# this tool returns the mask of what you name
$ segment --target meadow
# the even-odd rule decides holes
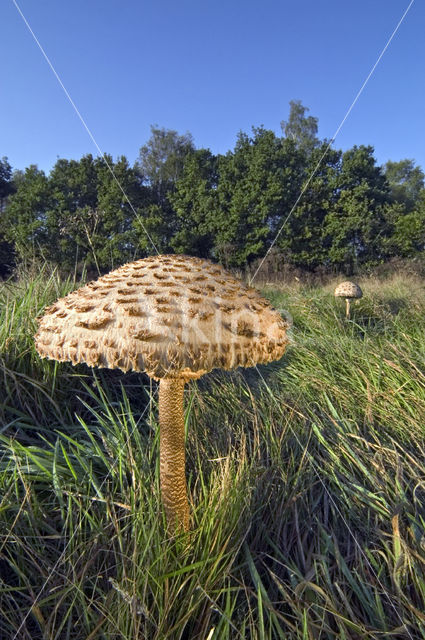
[[[292,317],[291,343],[279,363],[228,373],[217,370],[186,387],[187,471],[193,520],[191,532],[174,538],[167,535],[159,496],[157,386],[144,376],[40,360],[32,340],[43,308],[80,284],[43,268],[0,284],[0,639],[8,640],[174,640],[375,639],[392,638],[425,639],[425,283],[417,277],[401,273],[382,279],[360,279],[364,294],[347,322],[343,301],[333,299],[334,282],[316,287],[301,284],[264,286],[263,294]]]

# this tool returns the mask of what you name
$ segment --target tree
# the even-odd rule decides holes
[[[97,201],[97,172],[94,158],[90,153],[77,160],[58,159],[49,176],[49,184],[51,192],[51,205],[46,214],[48,233],[52,241],[49,256],[51,260],[65,268],[71,268],[77,264],[87,260],[90,254],[89,264],[98,260],[93,250],[92,237],[98,224]]]
[[[234,151],[218,158],[219,177],[217,190],[218,208],[214,221],[214,252],[227,266],[244,266],[249,262],[265,254],[280,223],[294,202],[300,185],[300,156],[293,141],[280,139],[272,132],[261,127],[253,129],[251,137],[244,133],[239,134]]]
[[[283,252],[287,260],[297,266],[312,269],[325,264],[328,260],[329,242],[326,229],[326,222],[327,216],[334,206],[338,196],[338,179],[341,169],[341,158],[342,152],[330,149],[326,141],[307,154],[299,150],[298,155],[293,154],[293,163],[296,163],[296,192],[292,195],[293,201],[284,218],[285,224],[276,244]],[[298,203],[287,221],[285,220],[299,198]]]
[[[4,213],[9,196],[14,193],[15,189],[12,177],[12,168],[5,156],[0,161],[0,277],[6,277],[10,272],[14,263],[13,246],[11,243],[6,241],[5,236],[6,231]]]
[[[422,189],[416,199],[414,209],[408,210],[403,203],[397,203],[393,206],[391,219],[392,231],[387,241],[389,257],[398,256],[404,258],[415,258],[421,253],[425,251],[425,189]]]
[[[12,168],[8,161],[7,157],[3,157],[0,161],[0,213],[3,211],[6,205],[7,199],[15,190],[12,178]]]
[[[58,160],[50,175],[50,185],[52,193],[52,205],[47,213],[48,229],[50,236],[55,239],[56,254],[51,258],[65,266],[71,266],[78,262],[84,261],[89,268],[95,267],[98,273],[122,263],[140,253],[137,246],[138,235],[136,221],[141,215],[140,210],[147,200],[147,189],[142,187],[134,169],[130,167],[126,158],[122,155],[115,163],[110,155],[94,158],[90,153],[78,161]]]
[[[167,194],[173,190],[176,183],[182,174],[186,156],[195,150],[193,139],[190,133],[179,135],[177,131],[168,129],[151,126],[151,136],[147,143],[141,147],[136,168],[143,182],[151,187],[155,203],[161,206],[167,206]]]
[[[178,223],[175,212],[171,204],[170,197],[183,173],[186,157],[195,151],[192,135],[188,133],[181,135],[176,131],[155,126],[151,126],[151,136],[147,143],[141,147],[138,160],[135,165],[135,169],[140,178],[141,184],[149,187],[150,193],[149,203],[146,210],[146,219],[143,225],[151,237],[155,236],[154,241],[159,251],[166,252],[172,249],[171,241],[178,229]],[[143,244],[141,220],[137,225],[140,240]]]
[[[186,159],[181,177],[176,183],[174,192],[169,195],[170,202],[176,213],[178,229],[171,240],[171,245],[177,253],[187,253],[204,258],[210,257],[214,243],[214,236],[213,232],[217,210],[217,193],[218,173],[217,158],[207,149],[201,149],[192,152]]]
[[[7,241],[13,243],[16,254],[21,260],[33,259],[44,254],[49,249],[46,224],[46,212],[50,205],[51,196],[48,181],[44,172],[35,165],[31,165],[20,175],[16,192],[9,197],[3,216],[4,224],[4,235]]]
[[[284,136],[294,141],[297,147],[302,149],[309,153],[320,143],[317,137],[318,129],[318,118],[311,116],[305,116],[309,111],[308,107],[303,106],[300,100],[290,100],[290,111],[288,121],[282,121],[281,126]]]
[[[97,185],[97,209],[100,214],[100,221],[95,238],[97,255],[102,268],[113,268],[131,259],[151,254],[155,249],[146,234],[146,226],[143,222],[150,201],[149,196],[149,189],[140,184],[140,180],[135,169],[130,166],[125,156],[120,156],[114,164],[111,156],[96,159]],[[144,235],[139,236],[139,227]],[[110,168],[112,168],[114,175],[112,175]]]
[[[418,202],[424,187],[424,182],[425,176],[422,170],[419,166],[415,166],[414,160],[410,159],[405,159],[397,162],[389,161],[384,165],[385,175],[389,183],[391,190],[391,194],[394,201],[405,205],[406,211],[409,212],[413,210]]]
[[[391,245],[395,254],[401,257],[408,258],[414,258],[419,254],[424,252],[425,248],[425,201],[418,203],[418,208],[414,211],[399,216],[394,225],[394,232],[391,238]]]
[[[253,128],[253,137],[241,132],[238,136],[234,151],[218,158],[219,178],[217,195],[218,199],[218,208],[217,215],[213,223],[214,241],[214,254],[227,266],[243,266],[266,250],[270,228],[267,223],[270,210],[270,189],[272,178],[270,171],[270,158],[275,137],[273,132]]]
[[[391,232],[392,205],[389,186],[381,167],[377,166],[373,153],[373,146],[355,146],[343,154],[340,173],[338,177],[335,203],[325,218],[325,232],[329,249],[329,261],[350,274],[360,265],[378,263],[386,258],[386,240]]]
[[[115,163],[111,156],[95,157],[89,154],[78,160],[59,159],[48,176],[33,166],[20,173],[17,180],[17,192],[10,197],[5,213],[5,225],[7,229],[7,239],[14,243],[19,259],[43,257],[66,270],[85,267],[100,273],[128,261],[155,251],[146,236],[146,221],[150,214],[150,202],[149,189],[140,184],[140,178],[123,155]]]

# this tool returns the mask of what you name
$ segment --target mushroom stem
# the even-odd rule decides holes
[[[345,299],[346,303],[346,318],[349,319],[350,317],[350,302],[351,302],[350,298],[347,298]]]
[[[161,378],[159,386],[159,414],[160,436],[160,474],[161,494],[168,525],[171,531],[178,529],[188,532],[189,526],[189,510],[185,472],[185,442],[183,396],[185,382],[184,378]]]

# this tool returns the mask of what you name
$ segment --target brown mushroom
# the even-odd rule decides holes
[[[218,265],[202,259],[180,255],[160,255],[129,263],[67,295],[45,311],[35,337],[36,347],[41,357],[93,366],[142,371],[159,381],[160,467],[161,493],[169,528],[189,530],[189,516],[185,471],[183,392],[186,381],[197,378],[215,368],[231,369],[241,366],[248,367],[278,359],[283,355],[287,343],[286,322],[254,289],[248,288]]]
[[[349,319],[350,317],[350,304],[352,299],[357,299],[361,298],[363,294],[360,286],[350,281],[344,281],[337,286],[334,293],[335,297],[341,297],[345,298],[346,302],[346,318]]]

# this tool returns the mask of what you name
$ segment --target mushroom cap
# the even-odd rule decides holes
[[[279,359],[284,353],[288,340],[286,333],[288,325],[277,311],[252,288],[248,288],[218,265],[207,260],[181,255],[159,255],[128,263],[69,294],[45,310],[35,337],[36,348],[41,357],[95,366],[145,372],[156,379],[182,377],[186,379],[197,378],[215,368],[231,369],[240,366],[250,366]]]
[[[346,281],[339,284],[336,288],[334,294],[336,297],[353,298],[361,298],[363,294],[360,286],[350,281]]]

